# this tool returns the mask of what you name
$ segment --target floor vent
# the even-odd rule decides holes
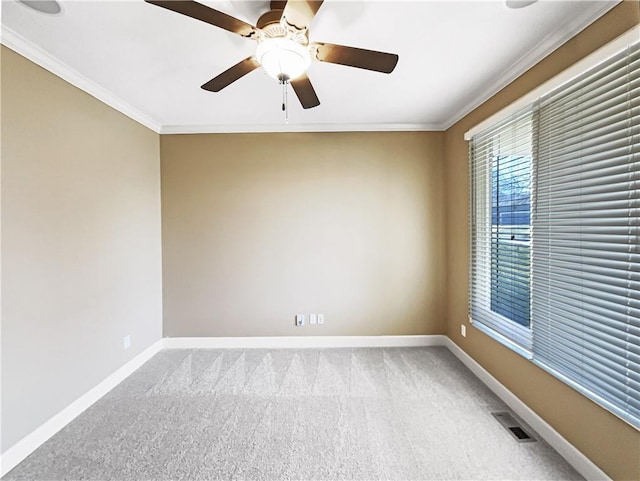
[[[491,413],[502,426],[509,431],[518,442],[534,442],[537,440],[508,412],[495,412]]]

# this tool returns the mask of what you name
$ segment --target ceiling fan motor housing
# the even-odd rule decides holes
[[[300,76],[306,71],[311,63],[311,56],[308,44],[307,30],[297,30],[290,27],[283,19],[283,10],[273,9],[263,14],[257,21],[258,35],[256,39],[259,43],[256,52],[256,58],[268,74],[281,82],[287,82]]]

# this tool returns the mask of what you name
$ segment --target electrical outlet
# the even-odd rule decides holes
[[[310,314],[309,317],[309,323],[312,324],[317,324],[317,315],[315,314]]]
[[[464,337],[466,337],[466,326],[463,324],[461,324],[461,335]]]
[[[317,314],[317,323],[320,324],[324,324],[324,315],[322,314]]]
[[[303,314],[299,314],[295,316],[296,326],[300,327],[304,325],[304,320],[305,316]]]
[[[128,335],[124,337],[123,344],[125,350],[129,348],[131,345],[131,337],[132,336]]]

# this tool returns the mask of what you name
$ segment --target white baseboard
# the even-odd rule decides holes
[[[401,335],[397,336],[316,336],[262,337],[230,337],[164,338],[164,348],[172,349],[177,348],[242,348],[246,349],[255,348],[337,348],[360,347],[407,347],[430,346],[444,346],[448,338],[443,335]]]
[[[4,475],[50,438],[162,349],[187,348],[308,348],[395,347],[445,346],[526,423],[562,456],[584,477],[590,481],[611,480],[605,473],[497,380],[445,335],[416,335],[414,336],[331,336],[291,337],[234,337],[200,338],[165,338],[158,341],[119,369],[99,384],[10,448],[0,456],[0,477]]]
[[[89,391],[73,402],[0,455],[0,477],[7,473],[45,442],[112,389],[162,349],[163,341],[159,340],[128,362]]]
[[[611,481],[609,477],[587,457],[570,443],[543,419],[525,404],[456,344],[447,336],[445,343],[449,350],[467,367],[518,416],[552,447],[575,469],[588,481]]]

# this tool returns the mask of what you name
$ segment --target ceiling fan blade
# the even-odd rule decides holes
[[[321,105],[315,91],[307,75],[305,74],[295,79],[290,81],[294,91],[304,109],[312,108]]]
[[[270,5],[270,9],[273,10],[284,10],[285,7],[287,2],[286,0],[271,0]]]
[[[256,59],[252,57],[248,57],[220,74],[211,80],[201,86],[202,89],[214,92],[218,92],[232,83],[259,67],[260,65]]]
[[[285,5],[282,17],[285,20],[287,24],[299,30],[303,30],[307,29],[323,2],[323,0],[288,0]]]
[[[391,73],[394,69],[399,59],[399,55],[382,52],[358,48],[326,43],[315,43],[317,60],[325,62],[360,68],[385,73]]]
[[[146,2],[169,10],[210,24],[245,37],[250,37],[256,33],[255,27],[243,21],[197,2],[192,0],[145,0]]]

